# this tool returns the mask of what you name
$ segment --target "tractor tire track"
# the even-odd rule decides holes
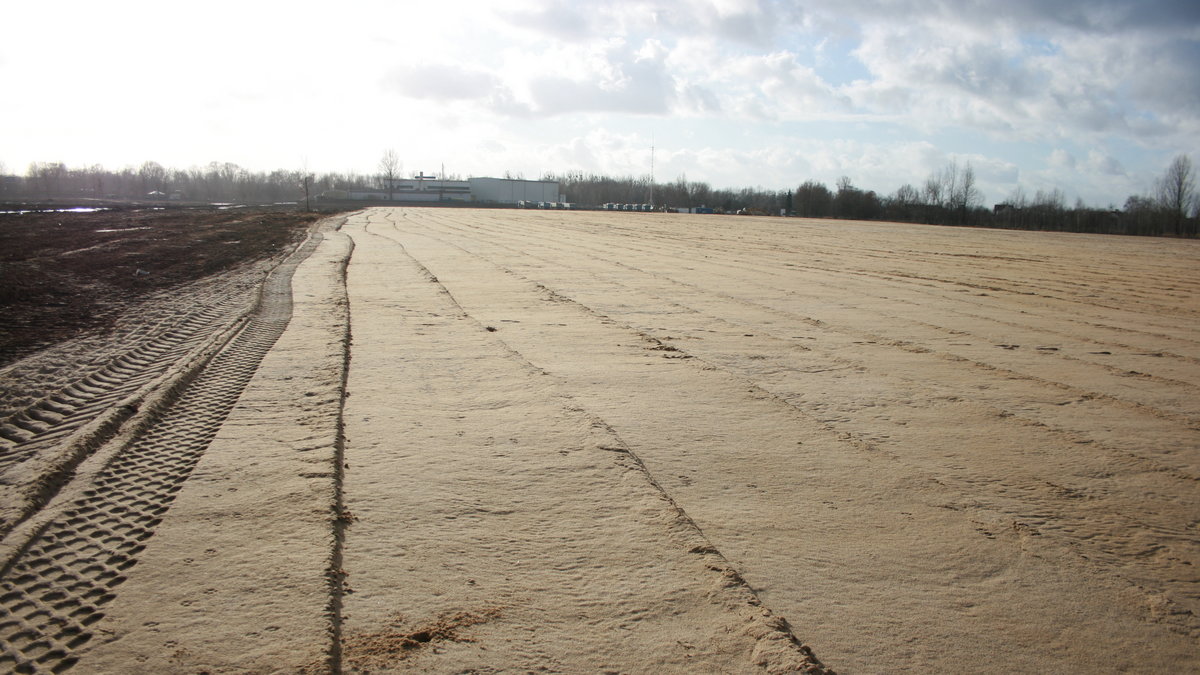
[[[227,297],[212,305],[199,307],[179,321],[135,348],[115,358],[107,365],[0,422],[0,472],[57,443],[59,439],[83,426],[123,399],[166,372],[200,345],[229,325],[229,319],[250,302],[248,294],[242,297]]]
[[[180,395],[153,418],[145,431],[124,445],[94,477],[92,484],[50,521],[41,526],[0,572],[0,670],[23,673],[61,673],[76,664],[75,651],[92,640],[91,626],[103,616],[103,608],[116,597],[113,590],[127,579],[124,573],[137,563],[137,554],[142,551],[263,359],[289,324],[292,311],[291,276],[299,264],[313,252],[322,237],[318,231],[272,273],[263,286],[259,310],[225,348],[219,351]]]

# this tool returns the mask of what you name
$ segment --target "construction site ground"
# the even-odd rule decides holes
[[[248,212],[172,226],[136,212],[0,216],[5,253],[0,398],[0,667],[18,672],[1014,672],[1181,672],[1200,669],[1200,489],[1200,286],[1198,242],[767,217],[462,209],[373,208],[323,217]],[[29,217],[62,230],[58,248],[41,243]]]

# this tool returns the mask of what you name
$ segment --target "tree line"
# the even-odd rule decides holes
[[[855,186],[849,177],[840,177],[833,189],[816,180],[806,180],[794,191],[765,190],[761,188],[713,189],[708,183],[688,181],[685,175],[670,183],[651,183],[649,178],[629,177],[617,178],[580,172],[544,175],[543,180],[558,180],[571,201],[585,205],[650,202],[662,208],[712,207],[718,212],[864,220],[881,220],[929,224],[1157,236],[1197,237],[1200,197],[1196,190],[1194,168],[1188,155],[1178,155],[1148,195],[1131,195],[1121,209],[1088,207],[1080,200],[1068,207],[1061,189],[1039,190],[1031,196],[1019,188],[1003,202],[986,209],[972,165],[951,162],[928,177],[919,187],[907,183],[886,196]]]
[[[332,189],[359,189],[375,186],[377,177],[352,172],[313,174],[301,169],[254,172],[228,162],[212,162],[204,166],[173,170],[151,160],[137,167],[110,170],[99,165],[71,168],[60,162],[35,162],[30,165],[25,176],[0,176],[0,198],[8,200],[70,199],[175,200],[191,202],[223,202],[256,203],[293,202],[304,199],[306,189],[313,195]]]
[[[831,188],[816,180],[806,180],[794,190],[712,188],[707,182],[688,180],[685,174],[670,182],[655,182],[647,176],[616,177],[579,171],[544,175],[541,180],[558,181],[568,201],[587,208],[609,203],[653,204],[661,208],[709,207],[718,212],[865,220],[881,220],[932,224],[1159,236],[1198,237],[1197,214],[1200,204],[1192,162],[1186,154],[1175,158],[1148,195],[1129,195],[1122,208],[1090,208],[1080,200],[1068,207],[1062,190],[1040,190],[1029,196],[1021,188],[992,208],[985,208],[972,165],[952,162],[927,177],[919,186],[905,184],[889,195],[859,188],[845,175]],[[297,201],[327,190],[383,189],[401,174],[399,160],[390,150],[380,163],[379,174],[335,173],[312,174],[303,169],[254,172],[229,162],[215,162],[181,171],[149,160],[138,167],[110,170],[98,165],[70,168],[60,162],[34,162],[23,176],[0,175],[0,199],[150,199],[210,202],[268,203]]]

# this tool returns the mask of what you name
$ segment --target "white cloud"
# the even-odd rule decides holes
[[[1048,166],[1071,169],[1074,169],[1076,165],[1076,160],[1074,156],[1066,150],[1059,148],[1055,148],[1050,154],[1047,160]]]
[[[547,74],[535,76],[528,81],[533,113],[540,115],[557,115],[582,112],[614,112],[648,114],[664,114],[668,112],[675,95],[675,82],[664,66],[665,49],[656,41],[647,41],[636,49],[620,41],[612,41],[604,49],[591,52],[583,65],[570,75]]]
[[[710,89],[702,85],[692,84],[677,79],[676,114],[685,115],[695,115],[716,114],[722,112],[723,106],[715,93]]]
[[[1118,160],[1104,152],[1094,149],[1089,151],[1087,161],[1085,165],[1090,172],[1114,176],[1123,176],[1127,175],[1122,165]]]

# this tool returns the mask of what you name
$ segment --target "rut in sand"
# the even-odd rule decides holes
[[[92,486],[51,521],[41,526],[2,570],[0,582],[0,664],[17,672],[62,672],[76,663],[75,652],[92,638],[91,627],[100,617],[151,536],[261,361],[287,326],[292,312],[291,274],[318,245],[321,235],[316,233],[270,276],[263,289],[260,308],[245,326],[163,410],[155,414],[145,430],[119,451],[94,478]],[[126,382],[139,381],[138,373],[126,377]]]

